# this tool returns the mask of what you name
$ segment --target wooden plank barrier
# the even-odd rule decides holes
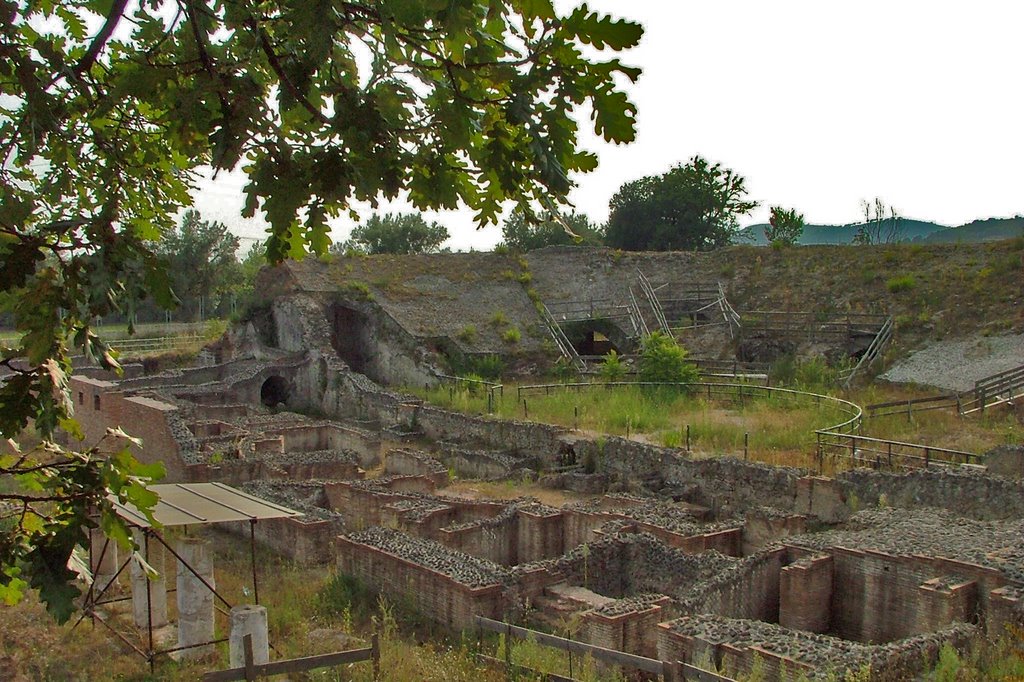
[[[245,662],[242,667],[208,672],[203,676],[203,682],[231,682],[237,680],[255,680],[262,677],[307,671],[361,661],[373,661],[373,680],[380,680],[380,654],[377,634],[372,634],[370,647],[301,658],[277,661],[265,664],[254,664],[253,660],[251,635],[246,635],[243,641]]]
[[[682,662],[666,662],[561,637],[476,615],[475,621],[478,628],[506,636],[505,661],[488,656],[483,659],[498,665],[504,665],[511,675],[514,666],[511,660],[510,647],[511,639],[530,639],[542,645],[590,657],[599,661],[661,676],[668,682],[679,682],[690,680],[701,682],[736,682],[732,679]],[[559,675],[551,675],[546,679],[572,682],[571,678],[566,678]]]

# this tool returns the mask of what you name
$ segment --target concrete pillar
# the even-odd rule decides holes
[[[211,587],[215,587],[213,565],[208,541],[193,537],[184,537],[178,541],[176,550],[181,558],[177,563],[177,587],[176,598],[179,618],[178,627],[178,647],[186,647],[212,640],[214,636],[214,594],[196,574],[202,577]],[[213,652],[213,645],[183,649],[179,654],[181,658],[188,659],[201,658]]]
[[[118,547],[116,542],[108,539],[100,528],[90,529],[91,555],[90,566],[94,579],[94,596],[100,594],[113,580],[119,567],[118,558]]]
[[[230,668],[244,667],[245,663],[244,654],[244,635],[251,635],[252,641],[253,663],[257,665],[269,663],[269,649],[267,611],[265,607],[254,605],[240,605],[232,608],[230,612],[231,627],[229,638]]]
[[[148,556],[144,533],[136,529],[133,534],[140,553],[158,574],[150,579],[139,562],[133,560],[131,564],[132,599],[134,622],[139,628],[147,628],[151,621],[153,627],[161,627],[167,624],[166,551],[162,544],[155,539],[150,539],[148,546]]]

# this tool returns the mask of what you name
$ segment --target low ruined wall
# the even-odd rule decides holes
[[[779,549],[747,557],[719,571],[682,605],[685,611],[693,613],[708,613],[730,618],[737,618],[771,622],[778,621],[780,574],[786,551]]]
[[[1006,578],[997,570],[957,561],[919,556],[896,556],[882,552],[836,547],[829,550],[833,563],[830,631],[845,639],[876,643],[889,642],[946,628],[959,621],[973,622],[986,617],[991,591],[1006,585]],[[789,549],[794,558],[805,558],[820,554],[820,550]]]
[[[335,556],[334,547],[335,540],[344,530],[344,526],[339,522],[320,519],[289,518],[259,520],[254,527],[254,536],[257,543],[300,564],[307,565],[324,565],[330,563]],[[250,522],[245,522],[222,524],[231,533],[245,539],[250,538]]]
[[[400,599],[411,605],[426,618],[453,629],[470,629],[476,615],[499,619],[504,615],[505,601],[500,572],[486,568],[480,569],[481,564],[468,561],[469,557],[428,541],[411,541],[379,528],[352,536],[341,536],[337,542],[337,567],[339,572],[354,576],[376,591],[382,592],[392,599]],[[461,573],[471,582],[462,582],[453,576]],[[385,534],[386,539],[378,539],[375,534]]]
[[[917,471],[900,474],[860,469],[839,474],[835,477],[848,498],[855,498],[861,508],[879,505],[880,501],[889,506],[914,508],[924,506],[948,509],[960,515],[981,519],[999,519],[1024,518],[1024,481],[986,475],[980,472],[943,468]]]
[[[385,473],[392,475],[410,475],[423,476],[432,479],[437,487],[443,487],[449,483],[449,474],[447,469],[441,462],[425,453],[407,449],[397,448],[386,452],[384,458]]]
[[[652,658],[657,658],[657,624],[667,619],[666,609],[672,600],[662,595],[641,595],[634,597],[615,601],[601,607],[581,613],[579,639],[590,644],[610,649]]]
[[[510,507],[506,513],[499,516],[440,529],[438,540],[446,546],[502,565],[509,566],[519,563],[518,552],[519,524],[515,509]]]

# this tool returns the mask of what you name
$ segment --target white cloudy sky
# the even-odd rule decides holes
[[[571,201],[594,219],[605,220],[609,198],[624,182],[663,171],[699,153],[744,175],[751,197],[765,204],[742,223],[764,220],[768,203],[797,207],[811,223],[839,223],[857,220],[862,200],[880,197],[903,215],[953,225],[979,217],[1024,214],[1024,106],[1020,33],[1024,23],[1024,3],[1017,0],[859,0],[855,2],[823,2],[819,0],[632,0],[591,0],[590,7],[634,19],[647,27],[642,45],[625,56],[624,62],[643,67],[644,75],[629,91],[639,110],[637,142],[616,148],[587,137],[584,144],[600,153],[601,165],[596,172],[578,177]],[[228,222],[241,236],[259,237],[263,227],[239,219],[241,177],[234,176],[203,189],[196,203],[206,216]],[[466,211],[432,216],[449,227],[453,249],[489,249],[501,238],[498,226],[477,230]],[[339,222],[333,237],[344,240],[352,224]]]

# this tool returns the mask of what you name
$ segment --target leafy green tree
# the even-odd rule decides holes
[[[793,209],[785,209],[779,206],[771,206],[769,223],[765,230],[765,237],[771,244],[788,245],[795,245],[803,233],[805,225],[804,216]]]
[[[167,260],[172,289],[180,301],[181,317],[187,320],[194,320],[217,309],[223,296],[238,288],[242,279],[241,267],[236,257],[240,241],[223,223],[203,221],[198,211],[189,210],[184,213],[180,227],[167,234],[156,250],[158,254]]]
[[[756,207],[757,203],[745,199],[746,191],[744,179],[733,171],[696,156],[684,165],[677,165],[664,175],[650,176],[624,184],[612,198],[605,239],[607,246],[628,250],[709,250],[730,244],[738,226],[736,220]]]
[[[603,244],[603,227],[594,223],[585,214],[574,212],[556,218],[532,222],[521,209],[512,212],[502,225],[503,240],[499,245],[518,252],[525,252],[547,246],[577,244],[597,246]]]
[[[441,251],[441,244],[449,238],[449,232],[445,227],[435,222],[427,222],[419,213],[388,214],[381,216],[375,213],[364,223],[355,227],[352,232],[349,240],[340,245],[342,252],[353,249],[372,254],[402,254],[435,253]]]
[[[97,459],[85,448],[70,452],[52,443],[58,425],[74,431],[67,385],[72,350],[78,348],[112,369],[117,361],[89,326],[96,317],[130,309],[147,296],[162,306],[173,306],[172,283],[154,247],[190,201],[200,167],[227,170],[243,164],[247,175],[245,215],[261,211],[270,225],[265,251],[270,261],[328,250],[328,219],[352,208],[353,202],[406,195],[418,209],[469,206],[481,224],[495,221],[503,202],[561,202],[572,187],[571,172],[593,170],[597,157],[579,149],[575,106],[591,106],[595,132],[612,142],[629,142],[635,136],[634,108],[618,84],[621,76],[634,81],[640,72],[589,50],[632,48],[643,34],[640,25],[599,15],[582,5],[560,16],[549,0],[357,0],[340,4],[270,0],[262,3],[99,0],[0,0],[0,313],[9,315],[21,337],[0,347],[0,361],[10,373],[0,386],[0,438],[16,438],[32,423],[43,445],[0,458],[0,599],[16,601],[27,584],[47,583],[41,594],[53,612],[65,618],[76,590],[63,570],[73,546],[84,542],[85,510],[95,507],[111,533],[118,527],[107,493],[147,505],[137,490],[151,472],[139,472],[129,458]]]
[[[699,372],[694,364],[687,361],[687,351],[675,341],[677,340],[659,331],[655,331],[643,341],[641,353],[638,361],[639,379],[645,382],[689,383],[696,382],[699,376]]]

